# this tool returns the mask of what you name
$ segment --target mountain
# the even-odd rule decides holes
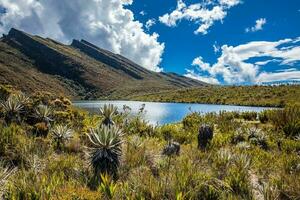
[[[113,99],[126,98],[138,95],[177,89],[199,87],[207,84],[173,73],[158,73],[150,71],[122,56],[100,48],[84,40],[73,40],[72,45],[65,45],[49,38],[43,38],[38,36],[34,36],[16,29],[11,29],[8,34],[3,36],[0,40],[0,84],[10,84],[28,93],[39,91],[46,91],[65,94],[76,99],[85,99],[108,98]]]

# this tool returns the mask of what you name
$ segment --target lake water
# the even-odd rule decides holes
[[[99,108],[105,104],[112,104],[118,107],[119,110],[122,111],[124,105],[128,105],[132,110],[130,111],[134,114],[138,113],[140,107],[145,103],[145,108],[146,112],[145,119],[150,123],[155,124],[157,123],[161,125],[164,124],[178,122],[180,121],[188,114],[195,111],[203,113],[213,112],[228,111],[236,111],[240,112],[251,111],[259,112],[271,108],[263,107],[237,106],[227,105],[202,104],[177,103],[165,103],[151,102],[129,101],[77,101],[73,103],[74,105],[92,112],[99,112]]]

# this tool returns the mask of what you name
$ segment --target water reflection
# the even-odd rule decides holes
[[[171,123],[180,121],[185,116],[192,111],[195,111],[203,113],[225,111],[236,111],[240,112],[247,111],[253,111],[260,112],[266,109],[271,109],[266,107],[259,107],[239,106],[223,105],[201,104],[174,103],[161,103],[151,102],[129,101],[78,101],[73,103],[75,104],[73,105],[83,108],[92,112],[98,112],[99,107],[103,106],[105,104],[112,104],[118,107],[119,111],[123,110],[123,106],[126,105],[130,107],[133,114],[137,114],[142,105],[145,104],[145,108],[146,112],[145,119],[149,121],[149,123],[156,124],[156,123],[161,124]]]

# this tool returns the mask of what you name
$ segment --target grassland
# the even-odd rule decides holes
[[[11,88],[2,87],[1,94],[2,102],[0,120],[0,198],[7,199],[63,199],[158,199],[174,199],[178,200],[189,199],[205,200],[226,199],[275,199],[284,200],[291,199],[295,200],[300,198],[300,107],[295,105],[281,110],[267,111],[259,114],[257,120],[257,113],[230,113],[226,112],[203,115],[196,113],[191,113],[178,123],[156,127],[148,124],[141,118],[145,114],[142,108],[138,116],[130,117],[130,109],[125,107],[123,111],[115,111],[113,107],[102,108],[102,115],[92,115],[73,107],[70,101],[64,97],[52,95],[48,93],[38,93],[27,97]],[[201,124],[208,124],[214,131],[213,138],[204,149],[199,149],[197,135]],[[162,154],[163,150],[172,142],[178,142],[180,146],[180,152],[176,154]],[[107,127],[108,132],[103,131],[102,126]],[[104,143],[97,143],[96,138]]]
[[[167,91],[140,96],[133,96],[129,99],[136,100],[147,101],[170,102],[200,103],[219,104],[231,104],[235,105],[256,106],[270,106],[283,107],[288,104],[296,103],[300,101],[300,85],[282,85],[278,86],[206,86],[198,88]]]

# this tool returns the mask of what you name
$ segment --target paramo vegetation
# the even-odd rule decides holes
[[[175,199],[179,200],[190,199],[210,200],[219,199],[278,199],[283,200],[300,199],[300,106],[295,104],[287,106],[283,109],[265,111],[261,113],[239,113],[231,112],[211,113],[204,115],[195,112],[188,115],[179,123],[160,126],[154,126],[147,123],[143,118],[145,108],[141,107],[139,115],[131,116],[129,107],[124,106],[123,110],[118,110],[110,104],[98,109],[100,114],[91,114],[73,107],[71,101],[66,98],[46,93],[38,93],[28,96],[7,86],[0,86],[1,103],[0,126],[0,199],[75,199]]]

